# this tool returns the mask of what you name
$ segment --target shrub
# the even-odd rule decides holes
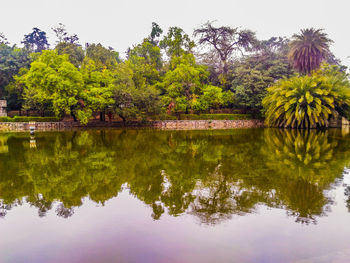
[[[305,128],[328,127],[330,117],[344,116],[348,116],[350,104],[350,85],[346,75],[338,71],[333,67],[325,66],[320,70],[311,75],[303,76],[295,76],[289,79],[284,79],[279,81],[273,86],[267,89],[268,94],[263,101],[263,105],[266,110],[265,114],[266,118],[265,122],[269,126],[291,128]]]
[[[9,117],[0,117],[0,122],[56,122],[60,120],[54,117],[40,117],[28,116],[30,117],[24,116],[14,116],[13,118]]]

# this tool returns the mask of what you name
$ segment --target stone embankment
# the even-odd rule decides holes
[[[167,120],[163,121],[137,122],[128,122],[125,124],[122,122],[92,122],[87,125],[82,125],[78,122],[38,122],[34,123],[22,122],[0,122],[0,131],[29,131],[30,127],[35,127],[35,130],[42,131],[64,130],[89,128],[93,128],[136,127],[142,127],[169,130],[180,130],[223,129],[246,128],[255,128],[264,126],[263,121],[259,120]]]
[[[171,120],[167,121],[156,121],[152,122],[152,127],[160,129],[181,130],[204,129],[222,129],[245,128],[252,128],[263,127],[264,125],[263,121],[259,120]]]

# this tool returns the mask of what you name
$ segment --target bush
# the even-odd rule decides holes
[[[60,121],[60,119],[53,117],[40,117],[28,116],[30,117],[24,116],[14,116],[13,118],[9,117],[0,117],[0,122],[55,122]]]
[[[289,79],[284,79],[279,81],[274,85],[267,89],[268,94],[263,101],[263,105],[266,110],[266,122],[267,126],[293,128],[305,128],[328,127],[329,119],[339,115],[347,117],[350,111],[350,84],[345,74],[335,70],[334,68],[324,67],[323,69],[306,76],[296,76]]]

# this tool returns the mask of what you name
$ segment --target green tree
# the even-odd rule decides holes
[[[66,29],[64,24],[60,23],[59,24],[59,25],[55,27],[52,28],[57,38],[58,39],[57,44],[62,43],[78,44],[79,39],[77,35],[78,34],[69,35]]]
[[[303,74],[311,74],[311,72],[318,69],[323,61],[327,59],[330,54],[329,46],[333,41],[329,39],[327,34],[321,29],[310,28],[301,30],[300,34],[294,34],[291,42],[290,43],[290,50],[288,55],[290,62],[294,68],[298,71]]]
[[[120,62],[119,53],[110,48],[107,49],[100,44],[88,44],[87,42],[85,50],[86,54],[86,58],[92,59],[95,63],[95,65],[99,70],[108,69],[114,69],[116,65]]]
[[[208,85],[203,87],[201,96],[200,94],[198,98],[198,99],[192,102],[192,107],[196,112],[206,111],[209,109],[215,109],[222,108],[231,104],[234,102],[234,94],[230,91],[223,92],[223,90],[219,87]]]
[[[47,40],[46,33],[38,28],[34,27],[32,32],[24,36],[24,40],[20,43],[23,43],[26,48],[32,52],[40,52],[49,48],[50,45],[49,44]]]
[[[0,44],[3,44],[8,45],[9,43],[5,35],[1,32],[0,33]]]
[[[10,86],[8,85],[14,81],[14,76],[22,69],[28,68],[30,64],[31,60],[29,53],[26,49],[17,48],[16,46],[9,46],[5,44],[0,44],[0,98],[5,98],[9,100],[8,105],[10,109],[18,109],[20,103],[16,100],[20,98],[21,94],[14,91]]]
[[[257,42],[258,48],[252,55],[245,56],[238,60],[233,64],[233,68],[228,77],[232,84],[231,90],[234,92],[236,99],[236,106],[251,109],[261,110],[262,106],[262,99],[266,96],[267,92],[266,89],[280,79],[292,76],[294,73],[288,62],[287,54],[288,50],[288,40],[283,38],[278,38],[274,37],[268,40]]]
[[[32,63],[28,72],[20,77],[17,81],[24,84],[24,100],[26,109],[35,109],[43,111],[47,109],[52,110],[58,118],[65,114],[72,114],[73,117],[79,119],[80,122],[86,124],[91,115],[91,110],[84,106],[84,102],[82,99],[84,85],[83,76],[75,66],[69,62],[67,55],[58,55],[56,51],[43,51],[41,55]]]
[[[136,86],[134,79],[135,79],[133,70],[129,63],[119,63],[114,73],[114,82],[113,97],[114,101],[113,108],[115,113],[122,118],[124,122],[133,118],[139,118],[144,119],[148,115],[159,113],[160,107],[160,102],[159,91],[152,87],[147,85]]]
[[[59,55],[68,54],[70,62],[77,67],[80,67],[82,64],[84,60],[85,56],[84,51],[81,46],[78,45],[73,43],[65,42],[61,42],[57,44],[55,48],[57,51]]]
[[[84,86],[81,95],[81,97],[84,102],[84,106],[93,112],[99,111],[101,112],[105,112],[106,108],[114,103],[112,96],[114,88],[114,80],[113,73],[107,69],[102,71],[102,72],[97,69],[94,61],[90,59],[84,63],[80,70],[82,74],[84,82]]]
[[[160,71],[162,67],[162,57],[159,46],[154,46],[147,38],[142,43],[129,50],[127,63],[133,71],[133,78],[134,82],[137,87],[143,87],[147,85],[154,85],[160,78]]]
[[[226,26],[219,27],[215,27],[209,22],[208,22],[199,28],[194,31],[194,36],[199,38],[199,44],[206,48],[208,47],[210,51],[206,54],[214,57],[219,59],[219,67],[216,71],[218,75],[217,79],[221,74],[221,83],[225,85],[226,81],[227,74],[229,70],[229,64],[232,60],[235,53],[238,52],[242,53],[244,51],[250,51],[256,42],[255,33],[249,30],[241,30],[238,28],[224,27]],[[211,65],[215,67],[217,65]]]
[[[196,64],[195,57],[191,54],[184,54],[180,57],[173,57],[170,62],[169,69],[164,76],[163,80],[156,85],[158,89],[160,89],[163,95],[163,102],[168,108],[168,110],[175,112],[187,112],[190,108],[191,103],[197,96],[201,94],[203,86],[208,77],[208,73],[205,66],[203,66]]]
[[[192,40],[190,38],[181,28],[177,27],[170,27],[167,34],[163,38],[159,43],[161,48],[165,50],[169,58],[173,57],[174,56],[180,56],[185,53],[191,53],[193,48],[195,47],[195,42]]]
[[[289,79],[284,79],[279,81],[274,85],[268,88],[268,94],[263,101],[263,105],[266,110],[266,124],[269,126],[299,128],[304,128],[327,127],[331,116],[337,118],[339,114],[347,116],[350,104],[350,83],[345,74],[329,67],[325,66],[326,67],[310,75],[302,76],[295,76]]]
[[[154,46],[158,46],[159,42],[159,40],[158,39],[163,32],[163,31],[157,23],[153,22],[152,23],[152,27],[150,35],[148,39],[149,39],[150,43]]]

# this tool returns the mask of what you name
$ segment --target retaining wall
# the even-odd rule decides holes
[[[264,126],[263,121],[259,120],[168,120],[164,121],[136,122],[128,122],[125,124],[122,122],[91,122],[87,125],[82,125],[78,122],[38,122],[34,123],[22,122],[0,122],[0,131],[28,131],[32,125],[37,130],[41,131],[60,130],[66,130],[79,128],[118,127],[146,127],[158,129],[173,130],[209,129],[222,129],[245,128],[251,128],[262,127]]]

